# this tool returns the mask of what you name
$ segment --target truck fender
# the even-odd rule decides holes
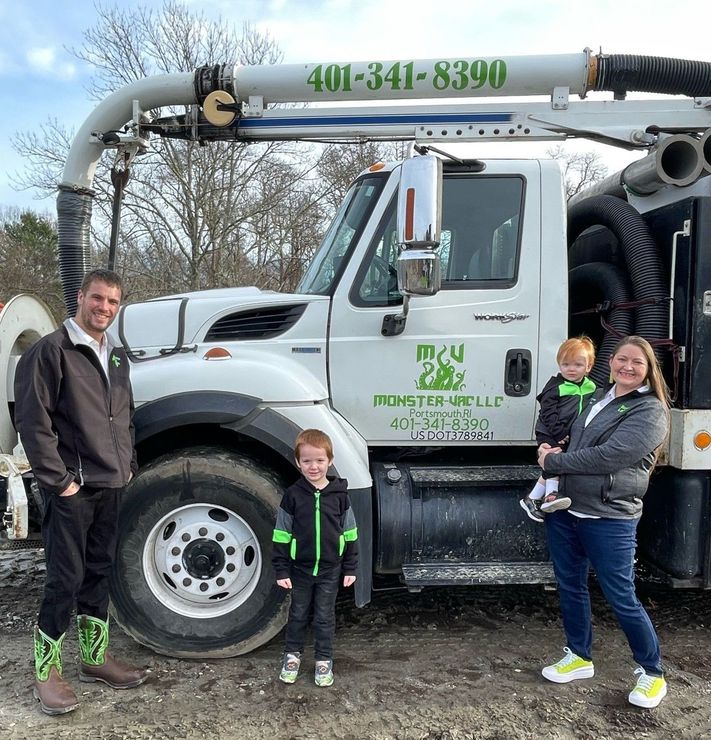
[[[270,408],[260,407],[261,399],[242,394],[219,391],[193,391],[164,397],[140,406],[134,413],[135,439],[138,444],[156,435],[172,429],[197,424],[213,424],[232,430],[261,442],[284,458],[290,465],[294,466],[293,443],[302,428],[283,415]]]

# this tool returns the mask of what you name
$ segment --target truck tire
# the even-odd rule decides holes
[[[123,629],[140,643],[164,655],[194,658],[229,657],[249,652],[275,636],[287,621],[286,591],[276,585],[271,569],[271,536],[283,486],[277,478],[241,455],[218,448],[200,447],[182,450],[159,458],[142,469],[127,488],[121,508],[116,558],[111,578],[112,613]]]

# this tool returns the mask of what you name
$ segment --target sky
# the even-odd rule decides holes
[[[276,40],[286,63],[489,57],[515,55],[577,53],[589,46],[593,51],[711,60],[704,17],[700,0],[648,1],[642,4],[603,0],[592,3],[575,0],[509,0],[500,3],[477,0],[455,3],[437,3],[430,0],[185,0],[186,5],[214,20],[221,19],[238,27],[247,21]],[[0,0],[0,208],[28,208],[47,213],[54,213],[54,198],[38,199],[34,191],[17,191],[12,182],[26,165],[13,149],[12,140],[21,132],[40,133],[42,124],[55,119],[70,130],[78,128],[94,106],[86,90],[92,71],[70,51],[81,47],[84,30],[96,23],[96,10],[93,0],[35,0],[26,4],[17,0]],[[600,151],[611,173],[635,158],[634,154],[606,147]],[[547,145],[511,144],[504,156],[543,156]],[[135,0],[132,6],[161,7],[162,0]],[[586,141],[577,148],[591,149]],[[101,2],[105,6],[115,5],[117,1]]]

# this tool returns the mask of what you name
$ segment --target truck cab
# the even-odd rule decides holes
[[[441,243],[435,250],[441,265],[441,289],[436,295],[411,297],[406,331],[394,337],[383,331],[385,316],[401,310],[402,300],[397,284],[397,261],[400,254],[396,214],[399,167],[361,175],[351,191],[352,205],[337,218],[323,246],[299,287],[304,292],[331,295],[328,337],[328,375],[330,403],[372,447],[392,445],[531,444],[536,411],[535,398],[540,373],[547,378],[556,367],[552,362],[557,345],[567,334],[567,317],[556,308],[567,302],[567,268],[561,180],[558,164],[550,161],[508,160],[445,165],[442,192]],[[346,226],[350,209],[362,216]],[[347,242],[338,239],[344,228],[352,231]],[[360,201],[377,196],[377,200],[364,209]]]

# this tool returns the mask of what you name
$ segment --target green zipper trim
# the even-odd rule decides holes
[[[321,550],[321,538],[320,515],[320,491],[316,490],[314,493],[315,499],[315,535],[316,557],[312,575],[317,577],[318,573]]]

